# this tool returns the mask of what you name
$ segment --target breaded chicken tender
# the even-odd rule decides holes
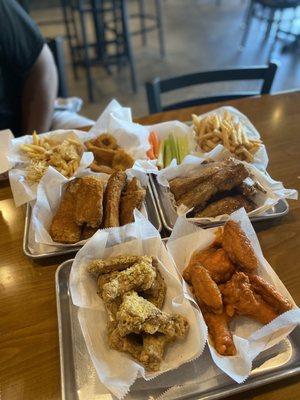
[[[126,176],[125,172],[114,172],[110,177],[107,183],[107,186],[105,192],[104,220],[103,228],[116,227],[120,226],[119,213],[119,208],[120,204],[121,194],[126,182]]]
[[[49,231],[51,237],[54,242],[71,244],[79,241],[81,234],[81,227],[76,224],[75,217],[75,206],[76,202],[74,194],[66,190],[60,203],[58,210],[52,220]]]
[[[77,180],[76,202],[76,209],[75,213],[76,219],[76,223],[79,225],[85,224],[90,227],[95,228],[99,227],[102,221],[103,213],[103,203],[104,185],[103,181],[99,178],[94,176],[85,176]]]

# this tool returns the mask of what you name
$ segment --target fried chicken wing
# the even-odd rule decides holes
[[[267,324],[279,315],[272,307],[263,300],[261,296],[255,293],[252,289],[249,278],[244,272],[236,272],[233,276],[230,281],[222,285],[221,289],[223,300],[227,311],[227,306],[234,310],[237,314],[247,316],[263,324]]]
[[[161,363],[163,359],[165,348],[168,342],[168,339],[166,335],[159,333],[153,335],[143,334],[143,348],[140,354],[139,360],[148,370],[153,371],[159,371]]]
[[[254,291],[263,298],[263,300],[276,310],[280,314],[281,314],[293,308],[292,303],[276,290],[276,288],[261,277],[257,275],[248,275],[251,285]]]
[[[197,302],[202,303],[210,310],[216,313],[222,313],[223,307],[222,297],[219,289],[216,283],[212,279],[209,273],[201,264],[197,264],[192,267],[190,272],[191,282]]]
[[[230,190],[236,186],[242,183],[245,178],[249,175],[247,168],[241,163],[236,162],[232,159],[224,161],[224,167],[219,171],[215,173],[212,177],[197,185],[180,197],[177,202],[178,205],[183,204],[189,208],[197,207],[199,209],[204,208],[207,203],[212,196],[219,192]]]
[[[211,217],[215,217],[226,214],[230,214],[240,208],[244,207],[247,213],[255,209],[255,204],[242,195],[236,195],[234,196],[227,196],[216,201],[212,202],[201,211],[195,213],[194,217],[198,218]]]
[[[76,224],[75,217],[75,206],[76,204],[75,195],[67,190],[66,190],[60,203],[58,210],[52,220],[49,231],[51,238],[56,242],[69,244],[78,242],[80,240],[81,232],[81,227]]]
[[[141,189],[127,194],[121,197],[120,210],[120,224],[121,226],[134,222],[134,210],[135,208],[139,210],[144,200],[146,195],[146,191],[143,189]]]
[[[79,225],[86,223],[86,225],[95,228],[99,227],[102,221],[103,213],[103,201],[104,185],[103,181],[99,178],[94,176],[85,176],[78,179],[77,182],[77,189],[75,194],[76,200],[75,215],[76,219],[76,223]]]
[[[163,278],[161,274],[157,268],[156,273],[156,278],[152,286],[147,290],[142,293],[142,296],[161,310],[163,306],[165,299],[166,292],[167,288]]]
[[[155,280],[156,276],[156,270],[152,266],[152,260],[149,262],[143,260],[143,261],[138,262],[125,270],[120,272],[114,279],[107,283],[103,286],[102,297],[105,303],[113,301],[118,297],[122,295],[131,290],[142,291],[149,289],[153,284]]]
[[[231,356],[236,354],[236,348],[234,344],[232,335],[229,329],[228,321],[228,317],[225,312],[220,314],[216,314],[205,311],[201,308],[206,324],[207,324],[209,333],[214,346],[217,352],[222,355]]]
[[[251,244],[250,241],[237,222],[230,220],[224,225],[223,237],[222,244],[224,249],[233,263],[238,265],[241,269],[247,272],[254,272],[258,267],[259,263]]]
[[[171,340],[175,338],[183,338],[187,333],[189,325],[185,317],[176,314],[174,315],[169,315],[163,312],[151,303],[138,295],[135,291],[127,292],[123,297],[123,301],[117,314],[117,328],[122,337],[132,333],[149,333],[147,334],[163,333]]]
[[[121,256],[113,257],[105,259],[97,259],[90,262],[87,266],[87,270],[95,276],[97,277],[101,274],[105,274],[114,271],[121,271],[129,267],[138,262],[145,261],[152,262],[152,257],[146,256],[142,256],[130,255],[128,256]]]
[[[119,215],[119,208],[120,204],[121,194],[126,182],[126,174],[123,172],[115,172],[109,178],[105,192],[104,220],[103,227],[106,228],[112,227],[116,227],[120,226]]]
[[[210,247],[210,248],[200,251],[196,251],[193,255],[189,263],[189,267],[184,270],[183,274],[184,280],[190,281],[189,275],[190,273],[188,268],[190,268],[194,265],[200,264],[207,270],[211,277],[216,283],[220,283],[225,282],[230,279],[235,270],[234,266],[230,260],[226,252],[221,248]]]
[[[115,350],[128,353],[134,358],[139,361],[141,357],[141,355],[143,348],[142,335],[136,335],[132,334],[124,337],[120,336],[118,329],[112,329],[108,331],[108,343],[110,347]]]

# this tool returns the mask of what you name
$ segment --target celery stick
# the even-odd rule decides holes
[[[160,168],[164,168],[164,154],[165,142],[163,139],[160,143],[159,150],[159,152],[157,160],[157,167]]]
[[[174,159],[174,157],[177,161],[178,163],[178,154],[176,142],[176,138],[174,134],[172,132],[169,136],[170,145],[172,154],[172,159]]]
[[[164,166],[166,167],[171,163],[172,159],[172,154],[170,142],[170,139],[166,139],[165,141],[164,152]]]

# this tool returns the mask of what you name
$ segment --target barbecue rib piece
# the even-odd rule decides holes
[[[207,203],[212,196],[219,192],[230,190],[236,186],[242,183],[243,181],[249,174],[244,164],[237,162],[232,159],[229,159],[222,163],[222,169],[213,174],[211,178],[204,181],[196,186],[192,185],[189,191],[182,196],[178,199],[177,204],[183,204],[189,208],[197,207],[199,209],[204,208]]]
[[[192,189],[197,185],[205,181],[213,176],[217,172],[221,170],[224,166],[224,162],[215,162],[206,165],[202,168],[200,172],[198,172],[189,177],[180,178],[176,178],[172,179],[169,183],[170,189],[174,196],[176,201],[184,194]]]
[[[194,217],[198,218],[209,217],[216,217],[220,215],[226,214],[230,214],[240,208],[244,207],[247,213],[254,210],[255,206],[253,202],[252,202],[242,195],[237,195],[233,196],[228,196],[221,199],[215,201],[211,203],[202,211],[195,213]]]

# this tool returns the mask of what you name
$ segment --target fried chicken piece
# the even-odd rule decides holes
[[[189,284],[191,280],[190,275],[191,269],[193,265],[201,264],[208,272],[213,280],[217,283],[225,282],[230,279],[235,270],[234,266],[231,262],[226,252],[221,248],[211,247],[200,251],[196,251],[192,256],[188,266],[183,272],[183,277]]]
[[[104,215],[104,222],[103,227],[106,228],[112,227],[116,227],[120,226],[119,215],[119,209],[121,194],[126,182],[126,174],[123,172],[114,172],[110,177],[107,183],[107,186],[105,192]]]
[[[120,149],[116,151],[112,162],[112,168],[119,171],[124,171],[132,167],[134,163],[134,159],[125,151],[121,149]]]
[[[224,226],[223,235],[223,239],[222,244],[224,249],[233,263],[238,265],[240,268],[246,272],[253,272],[257,269],[259,265],[258,260],[255,254],[250,241],[237,222],[229,220]]]
[[[163,278],[161,274],[157,268],[156,273],[156,278],[152,286],[141,294],[144,298],[153,304],[158,308],[161,310],[163,306],[165,299],[166,292],[167,288]]]
[[[153,284],[155,280],[156,276],[156,270],[152,266],[152,260],[149,262],[143,260],[143,261],[138,262],[125,270],[120,272],[114,279],[107,283],[103,286],[102,297],[105,303],[113,301],[118,297],[122,295],[131,290],[142,291],[149,289]]]
[[[94,235],[98,229],[99,228],[93,228],[86,225],[84,225],[82,231],[81,236],[81,240],[85,240],[88,239]]]
[[[77,179],[75,184],[76,186],[75,199],[76,197],[75,215],[76,223],[79,225],[83,225],[84,223],[88,226],[95,228],[99,227],[102,221],[103,213],[103,205],[104,183],[100,178],[92,176],[86,176]]]
[[[105,259],[97,259],[90,262],[87,267],[88,272],[92,273],[93,275],[97,277],[101,274],[105,274],[114,271],[121,271],[129,267],[138,262],[147,261],[152,263],[152,257],[146,256],[142,256],[131,255],[127,256],[121,256],[113,257]]]
[[[104,165],[100,165],[96,162],[98,161],[93,161],[93,162],[90,166],[91,170],[95,172],[101,173],[105,173],[111,175],[114,171],[111,167]]]
[[[254,292],[251,286],[249,278],[244,272],[237,272],[232,276],[231,280],[224,284],[221,288],[224,303],[226,306],[226,310],[231,315],[233,311],[240,315],[247,316],[263,324],[267,324],[279,315],[273,308],[262,299],[262,297]]]
[[[220,291],[216,283],[212,279],[209,273],[201,264],[197,264],[192,266],[190,273],[191,282],[197,302],[202,303],[210,310],[218,314],[222,313],[223,309],[223,305],[222,298]]]
[[[134,334],[123,337],[121,337],[117,329],[109,329],[108,332],[108,341],[109,347],[115,350],[128,353],[137,360],[140,360],[143,348],[142,335],[134,335]]]
[[[166,335],[159,333],[153,335],[145,334],[143,336],[143,347],[139,357],[140,362],[150,371],[159,371],[161,363],[162,362],[165,349],[166,346],[169,341]]]
[[[216,314],[209,312],[205,311],[201,308],[202,313],[206,323],[208,327],[208,331],[214,346],[217,352],[222,355],[231,356],[236,354],[236,348],[234,344],[232,335],[230,331],[228,322],[228,317],[224,311],[220,314]]]
[[[135,177],[134,177],[130,180],[132,181],[127,182],[125,192],[124,190],[124,195],[131,194],[129,193],[134,192],[141,189],[138,179]]]
[[[230,190],[236,186],[242,183],[245,178],[250,174],[247,169],[242,163],[236,162],[232,159],[224,161],[224,167],[213,175],[211,178],[195,186],[189,191],[179,198],[177,202],[178,205],[183,204],[189,208],[197,207],[199,209],[204,208],[205,206],[212,196],[219,192]]]
[[[76,200],[74,194],[66,190],[63,196],[58,209],[55,215],[52,220],[49,231],[51,237],[54,242],[71,244],[79,241],[81,234],[81,227],[76,224],[75,219],[75,210]]]
[[[117,314],[117,328],[121,336],[123,337],[131,333],[135,333],[137,334],[142,333],[155,334],[156,332],[165,334],[170,341],[176,338],[183,338],[187,333],[189,325],[186,318],[178,314],[170,315],[161,311],[151,303],[138,295],[135,291],[125,293],[123,297],[123,301]]]
[[[97,281],[98,290],[97,294],[102,298],[102,294],[104,285],[110,282],[118,276],[119,272],[120,271],[113,271],[111,272],[99,275]]]
[[[212,217],[216,217],[220,215],[228,214],[228,215],[240,208],[244,207],[247,213],[255,209],[255,204],[247,199],[244,195],[236,195],[234,196],[227,196],[221,199],[215,201],[211,203],[205,208],[201,211],[195,213],[194,217],[197,218]]]
[[[263,300],[276,310],[280,314],[281,314],[293,308],[292,303],[280,293],[276,289],[275,287],[266,281],[261,277],[257,275],[248,275],[252,288],[257,294],[261,296]]]
[[[213,162],[201,167],[201,171],[196,173],[191,176],[187,177],[174,178],[169,182],[170,190],[173,193],[175,200],[179,200],[184,194],[191,190],[197,185],[205,181],[209,178],[211,178],[214,174],[222,169],[225,163],[219,162]]]
[[[146,195],[146,190],[142,189],[123,196],[121,197],[120,210],[120,224],[121,226],[134,222],[134,209],[140,209]]]

